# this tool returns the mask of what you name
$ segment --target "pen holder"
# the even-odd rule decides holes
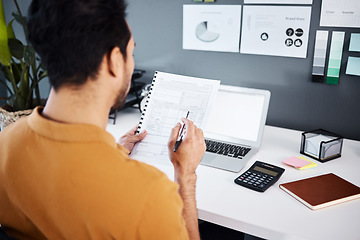
[[[328,131],[320,129],[304,132],[302,134],[300,153],[315,159],[321,162],[325,162],[336,158],[341,157],[341,154],[343,142],[343,137]]]

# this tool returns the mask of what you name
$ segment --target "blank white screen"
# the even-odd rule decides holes
[[[264,102],[264,96],[255,94],[228,92],[219,90],[216,100],[211,112],[206,128],[205,132],[235,138],[256,142],[258,134]]]

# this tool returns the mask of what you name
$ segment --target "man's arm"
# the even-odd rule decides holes
[[[180,124],[177,124],[172,130],[168,144],[169,155],[175,171],[175,180],[179,185],[179,193],[184,203],[183,216],[186,223],[186,226],[190,239],[200,239],[198,224],[198,218],[196,204],[195,187],[197,178],[196,169],[200,162],[206,149],[203,132],[193,124],[193,122],[187,119],[182,119],[185,125],[186,133],[179,147],[176,152],[173,151],[180,129]]]

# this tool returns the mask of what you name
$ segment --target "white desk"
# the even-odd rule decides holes
[[[240,173],[233,173],[205,166],[199,165],[197,172],[198,177],[197,188],[197,202],[199,218],[211,222],[266,239],[312,239],[316,240],[325,239],[344,239],[348,240],[355,239],[360,239],[360,203],[359,199],[315,211],[311,210],[281,190],[277,187],[282,183],[332,172],[346,179],[356,185],[360,186],[360,141],[344,140],[342,152],[342,157],[325,163],[318,162],[318,167],[300,171],[282,164],[281,161],[290,156],[302,156],[299,152],[301,132],[277,127],[266,126],[264,134],[262,147],[255,157],[250,161]],[[256,159],[264,161],[285,168],[285,171],[280,180],[264,193],[259,193],[237,185],[232,181],[239,175],[251,166]],[[113,126],[109,120],[108,130],[117,139],[128,130],[137,124],[141,113],[136,109],[128,109],[118,113],[117,124]],[[171,163],[143,161],[155,166],[166,173],[173,180],[173,171]]]

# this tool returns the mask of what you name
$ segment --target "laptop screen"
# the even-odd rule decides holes
[[[259,132],[262,123],[261,123],[264,106],[265,96],[262,94],[252,93],[245,91],[228,91],[223,89],[219,89],[215,103],[211,111],[210,117],[207,123],[205,131],[205,136],[223,136],[227,139],[229,138],[239,139],[256,143]]]

